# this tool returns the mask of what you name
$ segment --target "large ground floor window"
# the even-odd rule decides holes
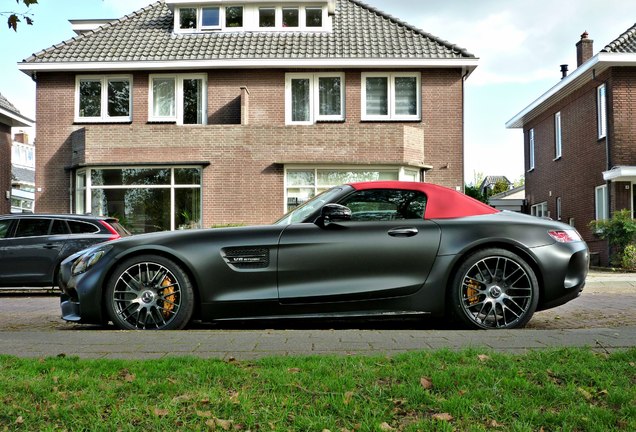
[[[331,168],[321,167],[285,166],[285,212],[290,211],[321,192],[331,187],[347,183],[366,181],[391,180],[420,181],[420,170],[416,168],[402,167],[335,167]]]
[[[201,189],[202,167],[178,167],[94,167],[78,170],[75,176],[74,209],[76,213],[90,213],[96,215],[117,217],[123,225],[133,233],[140,233],[167,230],[201,228]]]

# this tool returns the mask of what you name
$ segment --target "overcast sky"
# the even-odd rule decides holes
[[[472,183],[476,172],[486,175],[506,175],[512,181],[524,175],[522,133],[518,130],[506,130],[505,123],[560,80],[560,64],[568,64],[571,73],[576,67],[576,43],[585,30],[593,40],[595,54],[636,22],[636,1],[613,0],[451,0],[366,0],[368,4],[425,31],[466,49],[479,58],[479,66],[466,81],[465,110],[465,174],[467,183]],[[39,0],[39,4],[31,7],[35,24],[31,26],[20,26],[17,33],[0,26],[0,92],[27,117],[35,118],[35,85],[31,79],[17,69],[16,63],[43,49],[74,37],[68,19],[117,18],[150,4],[152,0]],[[15,1],[0,0],[3,10],[15,7]]]

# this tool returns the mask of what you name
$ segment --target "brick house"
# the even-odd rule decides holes
[[[629,209],[634,213],[636,173],[636,60],[636,25],[621,35],[594,56],[593,42],[585,32],[577,44],[577,68],[567,76],[567,67],[562,67],[563,77],[560,82],[506,123],[508,128],[523,128],[524,136],[526,195],[532,215],[547,216],[569,223],[579,230],[590,247],[593,263],[607,265],[609,252],[607,242],[600,240],[589,226],[590,221],[609,218],[616,210]]]
[[[9,213],[11,208],[12,172],[12,127],[30,127],[34,126],[33,121],[20,114],[19,110],[12,104],[0,93],[0,192],[2,195],[0,198],[0,214]]]
[[[477,65],[477,59],[466,51],[356,0],[268,1],[256,0],[162,0],[115,21],[72,21],[79,36],[33,55],[19,64],[19,68],[37,81],[38,152],[36,205],[39,211],[114,214],[136,232],[202,226],[270,222],[325,188],[350,180],[377,179],[424,180],[455,188],[463,187],[463,111],[464,81]]]

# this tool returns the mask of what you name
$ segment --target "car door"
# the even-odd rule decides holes
[[[5,239],[1,253],[3,263],[2,270],[2,286],[45,286],[53,283],[54,271],[58,262],[58,257],[68,236],[65,225],[63,221],[49,218],[40,218],[31,217],[27,218],[19,218],[13,233],[13,237]]]
[[[436,223],[422,219],[427,198],[418,191],[372,190],[368,191],[356,191],[339,202],[352,210],[352,221],[334,223],[327,226],[311,223],[291,224],[280,237],[278,266],[279,298],[281,303],[310,303],[323,302],[364,301],[412,294],[422,287],[434,262],[440,242],[440,230]]]

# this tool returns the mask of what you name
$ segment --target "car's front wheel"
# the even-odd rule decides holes
[[[192,316],[194,304],[194,297],[192,285],[186,273],[174,262],[161,256],[151,255],[132,257],[120,264],[109,279],[105,292],[106,307],[109,317],[115,326],[122,329],[157,330],[170,330],[181,329],[187,325]]]
[[[520,256],[507,250],[495,248],[490,248],[476,252],[465,259],[459,268],[454,279],[451,289],[453,312],[466,324],[473,328],[488,329],[502,329],[519,328],[525,326],[531,318],[537,307],[539,292],[537,279],[533,270]]]

